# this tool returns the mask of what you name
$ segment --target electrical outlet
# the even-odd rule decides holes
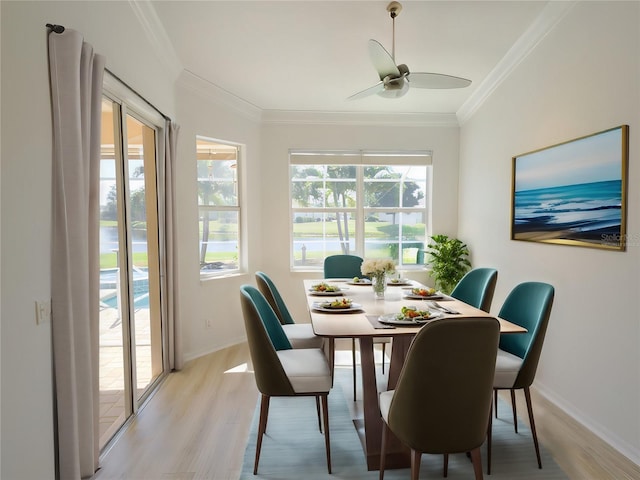
[[[208,318],[206,319],[205,320],[205,328],[209,329],[212,328],[212,319]]]
[[[36,324],[39,325],[51,322],[51,300],[40,300],[35,302],[36,312]]]

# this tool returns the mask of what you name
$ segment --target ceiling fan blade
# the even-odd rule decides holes
[[[395,77],[399,77],[401,74],[393,58],[380,43],[373,39],[370,39],[368,44],[369,46],[369,52],[371,60],[381,80],[388,76]]]
[[[412,72],[407,75],[407,79],[412,87],[431,89],[448,89],[463,88],[469,86],[472,81],[464,78],[442,74],[419,72]]]
[[[362,91],[348,97],[347,100],[354,100],[364,98],[371,95],[377,94],[384,91],[384,82],[379,82],[379,83]]]

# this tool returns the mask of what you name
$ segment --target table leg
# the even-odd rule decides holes
[[[394,389],[396,385],[413,337],[403,335],[394,337],[392,347],[391,361],[389,366],[388,381],[387,389],[390,390]]]
[[[364,337],[359,339],[360,343],[360,349],[363,393],[364,429],[363,445],[367,461],[368,470],[375,470],[379,469],[383,420],[380,415],[378,392],[376,378],[373,345],[373,337]],[[386,468],[402,468],[410,466],[410,460],[409,449],[403,446],[391,432],[387,442]],[[395,338],[392,350],[392,358],[388,373],[391,375],[394,362]]]

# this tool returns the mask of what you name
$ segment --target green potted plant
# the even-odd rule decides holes
[[[468,259],[469,251],[466,244],[455,238],[451,238],[446,235],[433,235],[427,247],[429,258],[428,262],[431,267],[431,275],[435,282],[435,286],[441,291],[446,294],[450,293],[459,281],[471,267],[471,263]]]

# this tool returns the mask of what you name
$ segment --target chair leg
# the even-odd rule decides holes
[[[354,403],[356,400],[356,368],[357,370],[356,363],[356,342],[355,338],[352,338],[352,352],[353,374],[353,397]]]
[[[445,479],[448,475],[448,464],[449,454],[447,453],[446,452],[443,456],[443,477],[445,477]]]
[[[498,390],[496,389],[494,389],[494,401],[495,417],[497,420],[498,416]]]
[[[490,411],[488,422],[487,437],[487,475],[491,475],[491,464],[492,442],[492,423],[491,406]]]
[[[514,426],[515,433],[518,433],[517,424],[517,411],[516,413],[517,407],[516,408],[515,390],[510,388],[510,392],[512,405],[513,416]]]
[[[331,474],[332,472],[331,463],[330,440],[329,420],[328,409],[328,401],[327,397],[328,394],[321,395],[322,401],[323,418],[325,434],[324,432],[327,462],[328,473]]]
[[[528,412],[531,430],[535,448],[539,470],[542,468],[540,452],[535,425],[531,399],[529,387],[525,387],[524,390],[525,396]]]
[[[386,373],[385,372],[385,362],[386,344],[384,343],[382,343],[382,374]]]
[[[475,475],[475,480],[482,480],[483,476],[481,463],[481,459],[480,446],[471,451],[471,457]]]
[[[386,448],[388,432],[389,427],[387,425],[383,420],[382,425],[382,436],[380,456],[379,469],[379,480],[384,480],[384,475],[386,460]]]
[[[260,415],[258,433],[257,439],[256,452],[254,464],[254,470],[253,472],[255,476],[257,473],[262,442],[263,436],[266,430],[269,406],[270,397],[263,394],[261,398]]]
[[[321,414],[320,401],[320,397],[315,395],[317,413],[318,419],[319,430],[322,434]]]
[[[422,453],[411,448],[411,480],[419,480],[420,467],[421,463],[421,457]]]
[[[330,338],[328,344],[328,352],[330,372],[331,374],[332,386],[333,388],[334,383],[335,361],[335,340],[334,338]]]

